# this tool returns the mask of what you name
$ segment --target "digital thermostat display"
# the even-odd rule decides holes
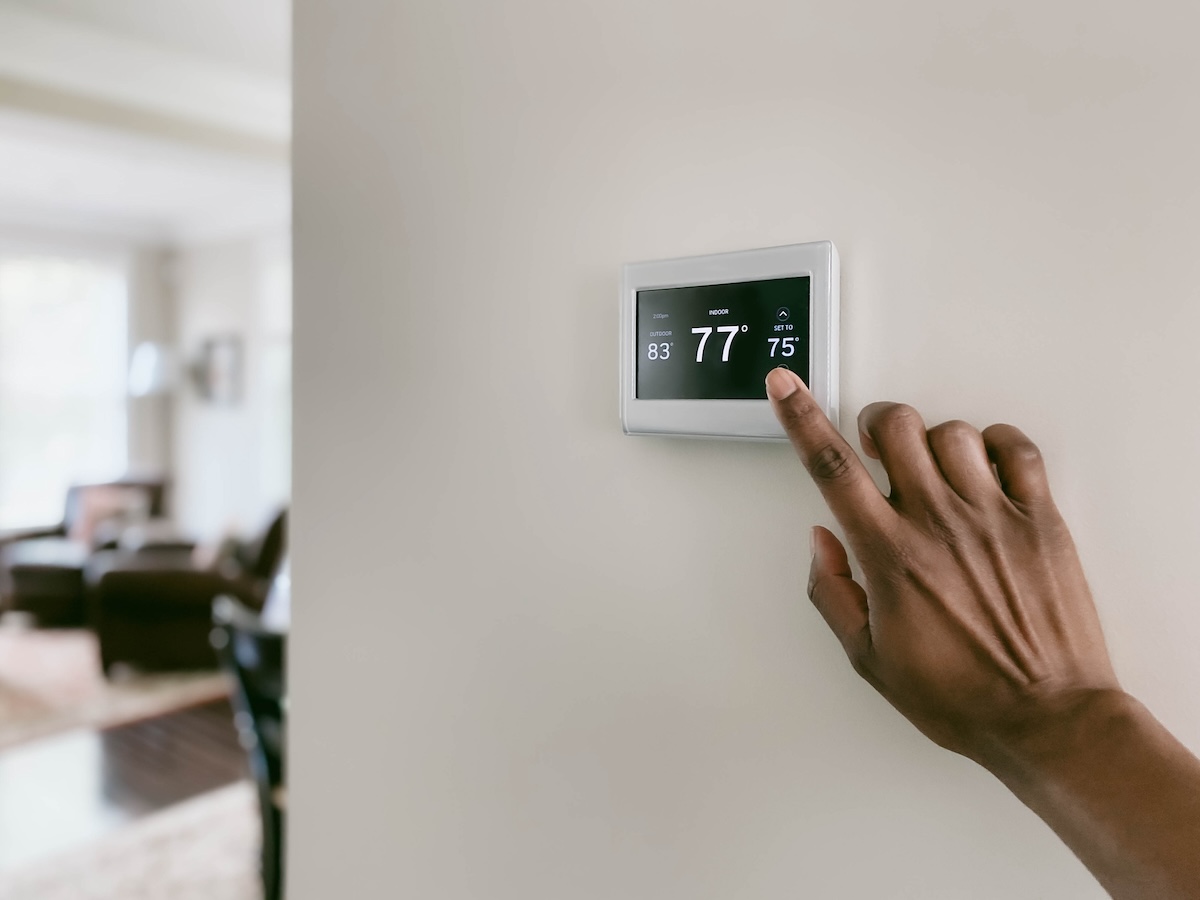
[[[787,440],[765,394],[765,377],[773,367],[786,366],[802,377],[819,404],[836,424],[838,411],[838,351],[839,263],[837,250],[829,240],[691,257],[628,263],[621,269],[620,408],[623,430],[630,435],[713,437],[753,440]]]
[[[637,362],[636,395],[638,399],[677,400],[763,400],[765,377],[771,369],[785,364],[808,381],[810,277],[801,276],[732,283],[637,291]]]

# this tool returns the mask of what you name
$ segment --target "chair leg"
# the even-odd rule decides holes
[[[282,878],[283,874],[282,863],[282,815],[280,810],[274,806],[273,801],[268,797],[261,797],[262,827],[262,856],[260,865],[264,892],[264,900],[282,900]]]

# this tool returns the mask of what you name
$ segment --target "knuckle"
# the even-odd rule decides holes
[[[809,463],[810,472],[815,479],[825,482],[835,482],[847,479],[853,473],[853,460],[851,454],[845,446],[833,443],[828,443],[821,447],[812,454]]]
[[[983,428],[981,434],[990,452],[998,452],[1016,440],[1023,439],[1022,433],[1013,426],[1005,423],[994,423]]]
[[[1011,459],[1014,464],[1023,468],[1040,468],[1043,464],[1043,457],[1039,448],[1030,441],[1022,441],[1011,446],[1008,452]]]
[[[922,424],[920,414],[912,407],[905,404],[892,404],[878,413],[876,419],[876,426],[882,434],[901,433],[912,429]]]
[[[962,420],[950,420],[936,426],[929,431],[931,436],[948,442],[959,443],[974,439],[978,433],[974,427]]]

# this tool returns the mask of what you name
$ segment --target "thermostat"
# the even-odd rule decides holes
[[[836,426],[838,407],[838,351],[839,263],[835,245],[828,241],[624,265],[621,286],[621,416],[627,435],[697,436],[757,440],[786,439],[765,395],[765,376],[775,367],[786,366],[799,374]]]

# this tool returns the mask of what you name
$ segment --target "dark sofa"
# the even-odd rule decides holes
[[[96,554],[89,564],[90,622],[98,635],[103,669],[109,675],[114,665],[122,662],[144,670],[197,669],[216,667],[217,662],[210,640],[213,600],[220,595],[234,596],[252,610],[260,610],[285,553],[286,511],[281,511],[258,538],[241,547],[234,558],[215,569],[198,569],[192,563],[192,553],[174,548],[150,548],[133,553],[115,552]]]

